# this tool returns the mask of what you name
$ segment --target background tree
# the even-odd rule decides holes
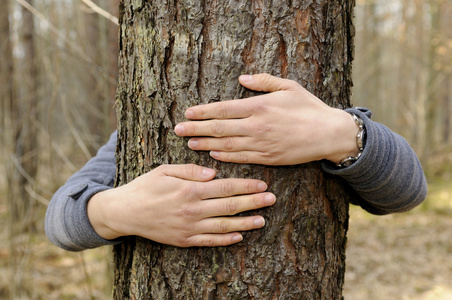
[[[268,167],[220,163],[213,161],[204,153],[195,153],[187,148],[184,140],[175,136],[172,130],[177,122],[183,121],[183,111],[192,105],[243,97],[251,95],[238,85],[238,76],[243,73],[267,72],[296,80],[329,104],[342,108],[350,105],[351,69],[353,42],[352,12],[355,1],[298,1],[258,2],[237,0],[232,2],[218,1],[121,1],[120,28],[120,77],[118,91],[119,142],[118,147],[118,183],[123,184],[161,164],[195,163],[213,167],[219,171],[220,177],[241,177],[260,178],[269,183],[269,189],[280,199],[275,207],[259,212],[269,221],[265,229],[245,234],[245,241],[233,247],[183,249],[161,245],[145,239],[132,237],[116,248],[115,299],[243,299],[247,298],[266,299],[281,297],[287,299],[340,299],[344,276],[345,240],[348,223],[348,194],[337,181],[323,174],[318,163],[289,167]]]
[[[15,90],[13,76],[14,72],[13,57],[13,53],[12,48],[9,12],[10,8],[9,1],[5,1],[3,8],[0,12],[0,34],[2,38],[0,41],[0,55],[2,58],[0,61],[0,86],[2,87],[0,90],[0,134],[2,142],[2,145],[8,145],[12,139],[9,136],[11,132],[6,130],[6,129],[11,127],[13,100],[15,99]],[[7,151],[5,147],[1,147],[0,152],[3,158]]]
[[[12,222],[16,225],[11,228],[19,229],[19,232],[25,228],[30,228],[34,227],[33,206],[34,203],[26,189],[32,189],[33,181],[29,179],[36,177],[37,169],[37,133],[35,123],[37,120],[37,105],[38,71],[36,55],[34,21],[32,13],[24,7],[21,12],[23,16],[23,21],[21,33],[21,38],[23,54],[22,65],[22,80],[19,86],[19,94],[14,107],[13,115],[20,121],[15,123],[16,127],[13,128],[14,136],[14,157],[16,160],[16,166],[12,177],[11,186],[12,195],[10,196],[11,214]],[[33,0],[28,0],[27,3],[33,5]],[[13,234],[17,234],[18,232],[13,232]]]
[[[11,238],[11,231],[18,231],[16,225],[12,224],[8,196],[12,182],[11,175],[24,159],[15,154],[15,128],[21,127],[23,118],[15,117],[8,107],[18,103],[29,62],[24,56],[22,33],[24,21],[22,10],[25,0],[4,0],[1,12],[0,50],[1,56],[0,121],[0,151],[0,220],[0,299],[12,298],[12,288],[20,291],[21,299],[88,299],[112,299],[108,285],[112,273],[105,259],[110,253],[107,247],[76,254],[61,251],[48,242],[43,232],[42,221],[47,203],[55,190],[97,150],[116,127],[114,112],[115,87],[117,83],[117,26],[109,15],[118,16],[119,0],[90,0],[97,7],[87,6],[88,0],[33,0],[34,35],[35,57],[38,68],[37,117],[33,122],[37,133],[37,173],[30,180],[26,192],[36,204],[32,231],[18,223],[24,230]],[[352,208],[347,255],[347,269],[344,293],[345,299],[417,299],[440,298],[438,294],[449,292],[443,299],[450,299],[450,239],[450,221],[452,165],[451,115],[452,87],[452,38],[451,34],[452,2],[447,0],[356,0],[354,24],[356,28],[356,57],[353,68],[353,105],[370,107],[374,113],[373,119],[388,125],[395,131],[402,134],[423,158],[422,162],[429,181],[429,199],[413,213],[374,218],[358,209]],[[260,35],[256,34],[252,40],[258,49],[246,57],[244,73],[255,71],[269,71],[298,80],[302,75],[294,76],[292,61],[284,72],[268,63],[261,65],[254,63],[271,56],[281,44],[271,41],[287,40],[283,27]],[[257,11],[254,26],[265,29],[267,20],[275,24],[287,24],[287,18],[280,18],[290,6],[280,9],[263,9]],[[316,81],[308,77],[299,81],[317,94],[325,89]],[[321,74],[325,79],[331,62],[323,58],[324,66],[304,63],[309,68],[326,70]],[[312,39],[302,38],[298,48],[311,47]],[[95,29],[100,40],[92,44],[88,36]],[[90,24],[85,21],[95,13],[103,16]],[[25,254],[18,264],[11,263],[15,254]],[[207,71],[226,70],[211,63]],[[315,31],[320,25],[316,20],[307,32]],[[215,54],[227,44],[216,42]],[[236,86],[238,82],[231,76],[229,84]],[[12,273],[18,271],[14,286]],[[316,11],[316,15],[324,15],[327,11]],[[214,56],[206,53],[205,62]],[[202,40],[193,40],[199,48]],[[203,84],[213,85],[205,77]],[[171,35],[176,40],[187,37]],[[286,52],[293,51],[286,42]],[[108,89],[110,97],[101,94]],[[254,1],[258,10],[261,1]],[[300,67],[301,72],[312,70]],[[8,96],[12,85],[13,96]],[[376,85],[379,91],[371,92]],[[9,18],[6,17],[8,3]]]
[[[54,191],[64,180],[65,174],[73,172],[86,161],[108,137],[114,128],[114,115],[111,111],[114,103],[117,68],[117,43],[110,40],[117,40],[117,25],[103,18],[98,18],[103,27],[95,28],[102,42],[91,45],[85,41],[83,26],[89,26],[81,21],[79,27],[73,25],[79,21],[78,15],[92,15],[92,11],[78,1],[44,1],[6,0],[1,11],[0,51],[2,59],[0,63],[0,104],[1,167],[3,171],[0,180],[0,221],[7,237],[1,239],[1,253],[7,253],[7,267],[2,266],[2,272],[8,283],[0,282],[0,299],[26,299],[36,297],[36,270],[32,264],[36,250],[36,236],[42,236],[42,222],[45,206]],[[96,90],[109,91],[103,93],[102,102],[98,102],[96,96],[90,92],[94,88],[93,81],[97,84]],[[87,55],[89,48],[94,53],[104,53],[101,61]],[[119,0],[104,2],[109,5],[115,5],[114,14],[119,6]],[[85,78],[94,73],[90,84],[74,78]],[[88,126],[88,118],[97,122],[92,126]],[[100,107],[96,111],[91,107]]]
[[[10,9],[9,1],[5,1],[3,8],[0,12],[0,35],[2,38],[0,41],[0,55],[2,58],[0,61],[0,79],[1,81],[0,86],[2,87],[0,90],[0,128],[1,130],[0,135],[2,139],[2,144],[6,144],[8,140],[6,137],[7,133],[5,129],[9,127],[10,117],[10,113],[14,97],[13,76],[13,59],[12,48],[9,19],[9,7]],[[1,150],[4,150],[2,146]]]

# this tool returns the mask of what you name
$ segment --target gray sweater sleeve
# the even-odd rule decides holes
[[[99,192],[113,187],[116,171],[116,164],[115,153],[117,138],[117,134],[115,131],[111,136],[107,144],[100,148],[96,156],[89,160],[79,171],[72,175],[64,185],[58,189],[52,198],[46,212],[45,221],[45,230],[48,237],[52,243],[66,250],[75,251],[98,247],[104,245],[119,243],[121,239],[113,240],[106,240],[100,237],[93,229],[87,215],[87,204],[90,198],[95,194]]]
[[[361,157],[351,167],[340,169],[327,162],[323,162],[323,169],[328,173],[342,177],[358,194],[356,203],[372,214],[385,214],[406,211],[414,207],[423,201],[427,191],[426,182],[422,168],[414,152],[404,139],[381,124],[370,120],[370,111],[363,109],[349,109],[348,112],[354,112],[362,118],[365,124],[367,136],[366,146]],[[78,251],[99,246],[118,243],[123,240],[106,240],[97,235],[90,223],[87,214],[87,204],[89,200],[95,193],[111,188],[113,184],[116,170],[115,151],[118,133],[114,132],[110,139],[86,165],[72,176],[54,195],[46,212],[45,227],[48,238],[56,245],[67,250]]]
[[[355,203],[370,213],[380,215],[407,211],[415,207],[425,199],[427,192],[427,185],[423,170],[419,161],[413,150],[403,137],[393,132],[384,125],[370,120],[370,111],[363,108],[347,109],[348,112],[352,112],[361,117],[364,122],[366,133],[366,145],[360,158],[348,168],[338,168],[328,162],[323,162],[323,169],[328,173],[342,177],[355,190],[358,195]]]

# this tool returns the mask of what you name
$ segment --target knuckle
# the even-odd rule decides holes
[[[232,139],[232,138],[227,137],[229,138],[224,138],[223,143],[223,147],[224,149],[229,151],[234,149],[234,143]]]
[[[165,164],[161,165],[155,168],[154,170],[160,173],[164,173],[165,171],[169,169],[170,166],[168,164]]]
[[[213,121],[211,124],[211,131],[213,135],[214,136],[219,137],[223,135],[224,133],[224,127],[220,121]]]
[[[197,166],[194,164],[186,164],[185,167],[185,172],[190,176],[194,176],[196,173]]]
[[[193,243],[193,240],[196,229],[194,224],[190,222],[187,222],[187,224],[182,225],[177,228],[178,232],[176,239],[178,242],[178,244],[183,244],[187,245]]]
[[[257,112],[263,112],[267,111],[269,106],[268,105],[265,101],[261,100],[259,101],[255,101],[253,104],[253,110]]]
[[[248,155],[246,154],[247,153],[241,152],[237,154],[236,160],[238,163],[242,163],[243,164],[248,162]]]
[[[246,192],[248,193],[250,192],[254,192],[256,189],[256,184],[257,186],[256,180],[249,180],[247,179],[244,183],[244,187]]]
[[[261,208],[263,205],[263,199],[264,195],[253,195],[252,199],[255,210],[257,208]]]
[[[228,110],[226,106],[227,105],[223,105],[225,104],[221,102],[219,104],[218,102],[217,113],[218,117],[224,119],[222,118],[226,118],[228,114]]]
[[[186,199],[191,199],[197,195],[197,190],[194,185],[195,184],[187,183],[189,184],[184,184],[179,190],[178,196],[181,198]]]
[[[234,199],[230,198],[228,199],[227,199],[225,204],[226,208],[226,210],[227,214],[232,215],[234,215],[239,212],[238,209],[238,203]]]
[[[217,245],[217,244],[214,238],[210,237],[208,238],[206,238],[202,243],[203,246],[208,247],[213,247]]]
[[[174,246],[185,248],[183,247],[188,247],[192,246],[192,243],[191,243],[189,238],[185,237],[180,237],[178,238],[177,238],[174,244],[176,245]]]
[[[265,160],[268,165],[273,165],[277,164],[279,160],[279,156],[277,152],[266,152],[261,154],[263,160]]]
[[[202,105],[198,106],[192,107],[189,109],[193,113],[194,117],[198,118],[203,119],[207,114],[205,107]]]
[[[183,205],[178,209],[177,214],[179,217],[183,217],[184,218],[196,216],[200,214],[200,209],[194,205]],[[188,225],[184,225],[184,229],[190,229]]]
[[[284,156],[284,154],[282,150],[277,146],[277,144],[271,142],[267,142],[269,143],[262,144],[261,148],[262,148],[267,150],[259,153],[259,154],[262,159],[269,162],[273,163],[277,162],[280,158]]]
[[[261,80],[265,85],[269,85],[267,84],[271,83],[272,79],[272,76],[270,74],[266,73],[262,73],[261,76]]]
[[[255,191],[256,189],[256,185],[255,180],[251,179],[239,179],[237,186],[239,190],[237,193],[238,194],[247,194]]]
[[[256,227],[255,223],[254,225],[254,220],[251,218],[246,219],[242,220],[241,225],[243,229],[244,230],[248,230],[255,229]]]
[[[185,123],[184,124],[185,133],[184,135],[188,136],[192,136],[196,135],[197,131],[197,127],[192,125],[194,124],[191,122],[187,122]]]
[[[217,232],[220,233],[225,233],[229,231],[229,227],[227,222],[224,220],[219,220],[217,226]]]
[[[298,82],[294,80],[289,79],[285,79],[288,81],[286,81],[288,86],[291,87],[296,87],[300,86]]]
[[[225,181],[221,181],[219,186],[219,190],[222,195],[228,196],[232,195],[234,190],[233,185],[230,181],[224,180]]]
[[[269,124],[262,122],[256,122],[256,124],[254,126],[254,130],[258,133],[260,134],[265,133],[270,131],[271,127]]]

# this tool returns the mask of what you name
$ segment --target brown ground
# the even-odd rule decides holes
[[[427,300],[431,299],[440,300],[452,299],[452,211],[423,212],[419,209],[407,214],[403,214],[378,217],[370,216],[357,209],[352,209],[351,214],[350,226],[348,238],[346,278],[344,292],[345,299],[387,300],[391,299],[398,300]]]
[[[439,300],[452,299],[452,214],[452,210],[448,209],[428,208],[424,206],[409,213],[378,217],[369,215],[358,208],[352,208],[348,239],[346,280],[344,290],[345,299],[388,300],[394,299],[427,300],[432,299]],[[13,248],[15,253],[22,253],[14,281],[23,283],[15,299],[111,299],[109,284],[112,271],[108,262],[110,255],[110,249],[106,247],[79,253],[70,253],[59,249],[51,245],[42,234],[15,238],[17,243]],[[6,230],[2,230],[0,238],[0,299],[8,299],[13,285],[11,279],[12,269],[7,261],[12,258]],[[5,229],[6,210],[5,205],[0,202],[0,227]],[[452,194],[448,195],[447,199],[452,199]]]

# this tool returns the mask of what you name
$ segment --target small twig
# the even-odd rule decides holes
[[[77,143],[87,159],[91,159],[91,155],[87,147],[83,141],[79,133],[72,122],[70,115],[68,111],[66,101],[66,97],[63,96],[61,99],[62,108],[68,125],[71,133],[76,140]]]
[[[30,176],[22,166],[22,164],[19,160],[16,155],[12,154],[11,153],[11,158],[16,168],[20,173],[27,181],[29,183],[32,185],[34,185],[35,184],[35,180]]]
[[[26,191],[30,196],[31,197],[42,204],[46,206],[48,206],[50,201],[47,199],[43,197],[38,194],[29,186],[25,186],[25,189]]]
[[[27,2],[24,0],[14,0],[18,3],[47,25],[50,31],[54,33],[65,42],[68,46],[76,51],[85,61],[90,62],[91,62],[91,60],[89,56],[83,52],[83,50],[74,42],[68,39],[64,33],[62,32],[55,26],[41,13]]]
[[[104,17],[114,23],[114,24],[119,25],[119,21],[117,17],[114,16],[108,12],[98,6],[90,0],[80,0],[92,10],[98,14]]]
[[[87,286],[88,288],[89,298],[92,300],[94,300],[93,290],[90,277],[87,269],[86,264],[83,253],[79,253],[79,256],[81,260],[81,262],[85,277]]]

